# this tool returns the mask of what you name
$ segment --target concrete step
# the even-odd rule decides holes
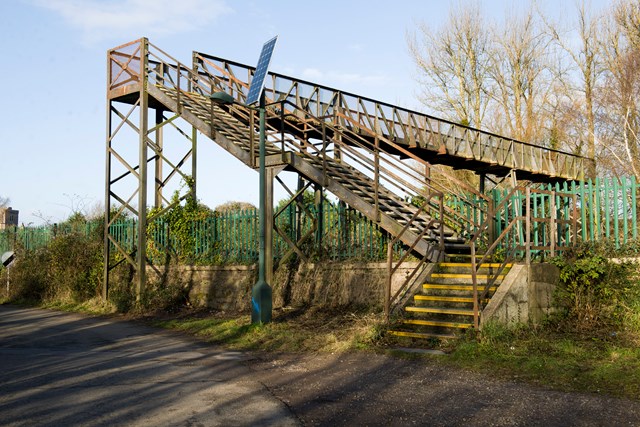
[[[459,284],[463,285],[465,284],[472,285],[472,275],[464,273],[432,273],[428,279],[430,283],[439,284]],[[494,277],[493,275],[485,274],[477,274],[476,278],[478,285],[484,286],[488,281]],[[500,283],[504,278],[506,274],[499,274],[496,279],[496,283]]]
[[[468,303],[473,304],[473,297],[456,296],[446,295],[430,295],[418,294],[414,296],[414,302],[432,302],[455,303]],[[488,302],[488,299],[485,300]]]

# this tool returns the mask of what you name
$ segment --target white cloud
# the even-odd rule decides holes
[[[51,10],[58,14],[71,26],[81,31],[85,42],[92,43],[112,38],[121,38],[123,33],[130,33],[138,35],[169,35],[198,29],[214,21],[221,16],[232,11],[230,7],[226,5],[224,0],[128,0],[34,0],[35,4],[40,7]]]

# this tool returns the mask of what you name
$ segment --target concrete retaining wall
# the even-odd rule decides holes
[[[538,323],[546,316],[552,313],[556,309],[553,305],[553,294],[559,279],[559,268],[550,264],[534,264],[530,265],[516,264],[511,269],[494,295],[483,311],[481,317],[481,326],[488,322],[493,321],[501,323]]]
[[[273,290],[274,308],[292,305],[310,305],[330,307],[363,306],[382,310],[387,273],[386,263],[350,263],[329,262],[320,264],[302,264],[294,268],[281,267],[276,273],[272,284]],[[193,305],[223,311],[249,311],[251,289],[257,278],[256,266],[168,266],[162,274],[168,282],[185,287],[189,290],[190,300]],[[392,293],[396,290],[417,265],[413,263],[406,263],[403,268],[399,269],[392,279]],[[151,268],[148,272],[150,280],[157,279],[157,275]]]
[[[292,305],[311,305],[331,308],[348,306],[365,307],[375,310],[382,310],[387,273],[386,263],[352,263],[328,262],[320,264],[302,264],[293,268],[282,267],[276,273],[272,284],[274,308]],[[503,323],[537,323],[553,311],[552,296],[559,278],[559,270],[551,264],[532,264],[531,266],[516,264],[511,269],[489,303],[482,312],[481,325],[489,321],[497,321]],[[193,306],[206,307],[220,311],[242,312],[249,311],[251,290],[257,278],[256,266],[171,266],[161,273],[167,282],[187,288]],[[392,278],[392,295],[415,267],[416,263],[407,263]],[[149,278],[153,280],[155,273],[149,269]]]

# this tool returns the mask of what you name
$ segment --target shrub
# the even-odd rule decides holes
[[[584,330],[605,327],[621,327],[629,317],[633,305],[637,304],[640,294],[635,273],[636,265],[629,263],[616,263],[609,260],[598,249],[591,246],[581,246],[561,257],[554,258],[551,262],[560,268],[560,282],[556,291],[556,297],[560,305],[565,308],[564,319],[570,321],[575,328]]]

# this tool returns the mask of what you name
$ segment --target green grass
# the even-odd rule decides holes
[[[505,379],[522,381],[566,391],[591,392],[636,399],[640,399],[640,349],[633,337],[610,336],[605,338],[569,333],[561,333],[540,328],[516,329],[509,332],[505,327],[502,331],[489,331],[476,340],[461,341],[454,349],[444,363],[461,368],[485,373]]]
[[[273,322],[265,325],[252,325],[248,316],[232,318],[206,317],[190,317],[152,320],[151,324],[158,327],[186,332],[213,343],[222,344],[233,349],[291,352],[312,351],[330,351],[373,350],[381,336],[380,320],[378,315],[364,314],[359,315],[351,314],[324,313],[310,310],[297,313],[274,313]]]

